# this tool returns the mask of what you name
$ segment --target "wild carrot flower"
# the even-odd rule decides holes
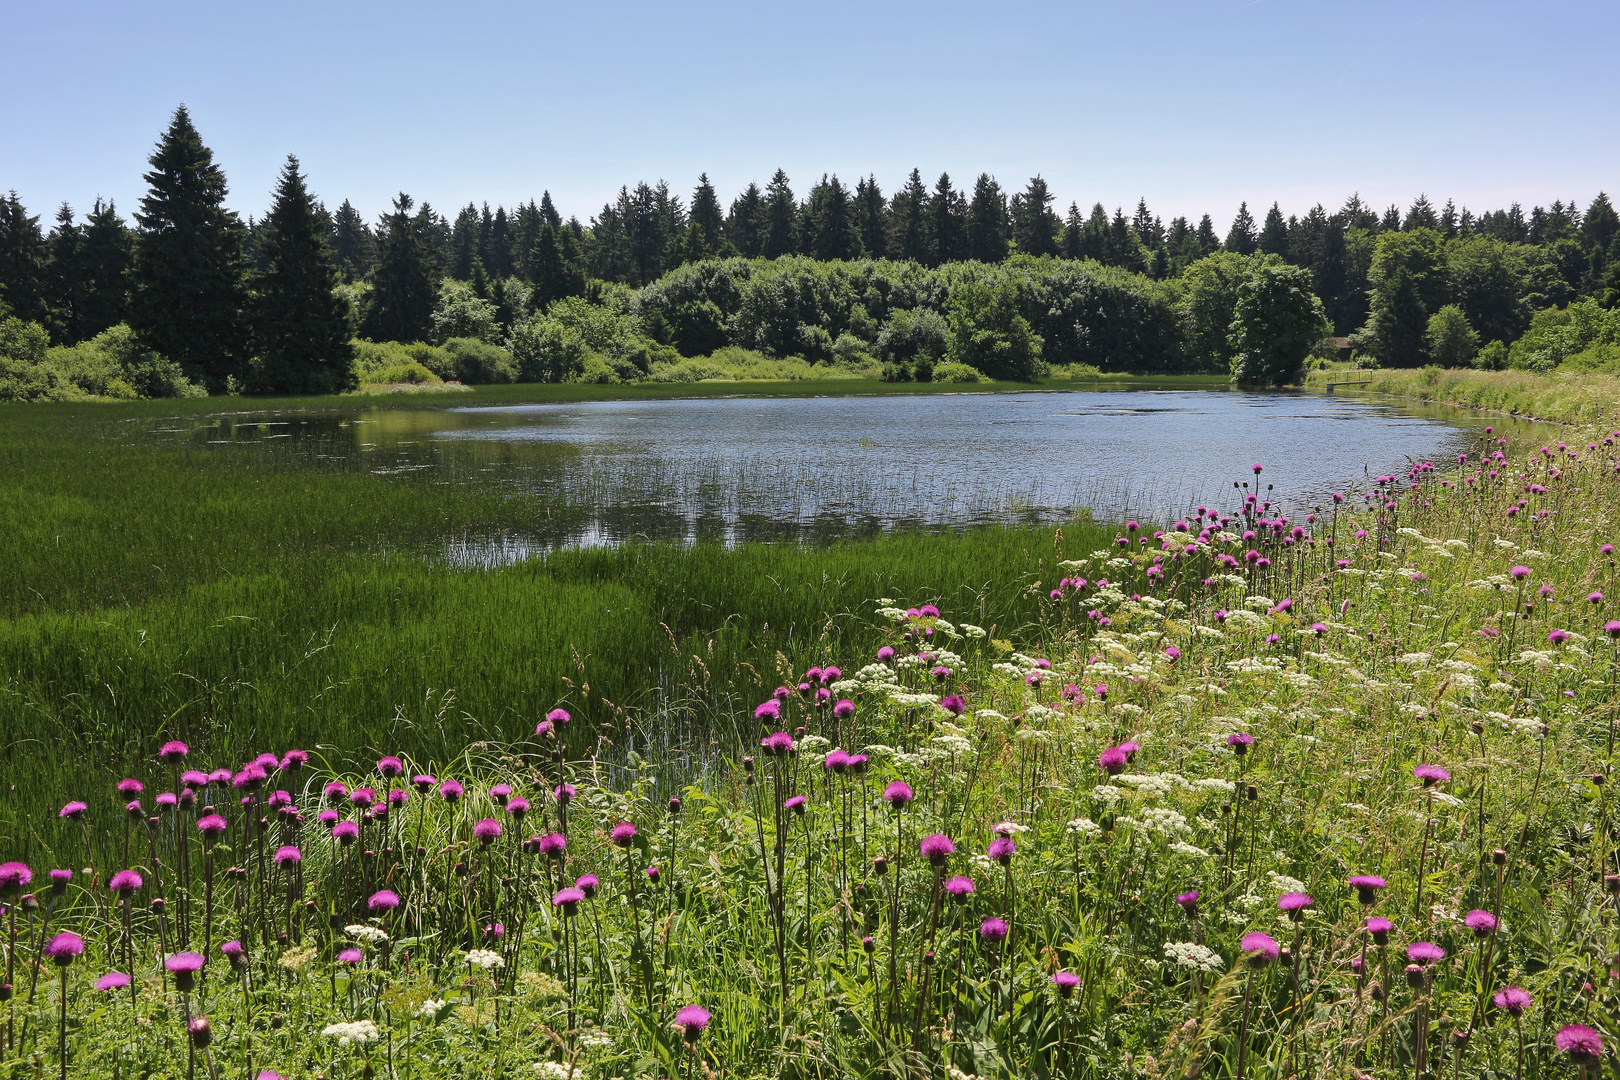
[[[712,1015],[708,1010],[696,1005],[683,1006],[677,1013],[673,1026],[680,1029],[684,1038],[688,1043],[695,1044],[711,1021]]]
[[[904,782],[899,780],[889,783],[883,793],[883,799],[891,805],[900,809],[913,800],[915,796],[910,786]]]
[[[1571,1061],[1583,1065],[1599,1063],[1604,1053],[1604,1045],[1601,1035],[1591,1027],[1580,1024],[1569,1024],[1562,1027],[1555,1037],[1555,1045],[1558,1051],[1569,1054]]]
[[[1359,875],[1348,878],[1348,885],[1357,892],[1359,902],[1365,905],[1370,905],[1376,902],[1378,891],[1386,887],[1387,883],[1385,879],[1374,875]]]
[[[1469,911],[1464,919],[1465,925],[1479,938],[1487,937],[1497,926],[1497,917],[1489,911],[1477,909]]]
[[[942,866],[948,858],[955,850],[954,842],[945,834],[935,833],[924,836],[919,846],[921,855],[927,859],[934,866]]]
[[[1510,985],[1497,992],[1492,999],[1493,1005],[1515,1017],[1520,1016],[1532,1006],[1534,1002],[1533,996],[1528,991],[1516,986]]]
[[[66,967],[84,953],[85,945],[83,939],[78,934],[68,931],[63,931],[56,934],[44,947],[43,955],[59,967]]]
[[[990,917],[983,920],[979,929],[979,934],[983,939],[992,943],[999,943],[1005,940],[1009,932],[1008,924],[999,917]]]
[[[1273,938],[1263,932],[1251,931],[1243,936],[1240,943],[1240,949],[1252,967],[1263,967],[1279,958],[1280,954],[1280,946]]]

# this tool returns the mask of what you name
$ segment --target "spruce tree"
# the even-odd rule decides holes
[[[370,271],[374,256],[373,239],[369,228],[350,202],[346,198],[333,217],[331,241],[336,265],[343,275],[352,280],[362,278]]]
[[[892,233],[890,249],[894,258],[927,264],[930,260],[927,225],[928,205],[928,193],[918,168],[914,168],[903,188],[896,192],[891,201]]]
[[[143,344],[178,364],[188,377],[214,390],[225,389],[228,380],[241,375],[245,359],[246,301],[243,248],[247,233],[235,213],[225,208],[226,180],[182,104],[149,160],[152,168],[143,178],[150,187],[135,217],[140,229],[136,250],[135,289],[130,302],[130,324]]]
[[[723,213],[715,189],[704,172],[693,194],[689,214],[690,224],[688,229],[696,229],[701,241],[702,254],[699,258],[721,253],[724,227]],[[692,259],[692,243],[688,243],[688,260]]]
[[[778,167],[766,189],[761,253],[766,259],[795,254],[798,250],[798,206],[790,186],[787,174]]]
[[[1058,251],[1058,235],[1060,224],[1055,214],[1050,208],[1052,197],[1046,181],[1038,175],[1031,179],[1025,191],[1016,196],[1013,211],[1014,238],[1019,250],[1034,255],[1056,255]]]
[[[1268,210],[1258,241],[1258,250],[1262,253],[1286,257],[1288,252],[1288,229],[1277,202]]]
[[[437,281],[432,258],[430,224],[423,211],[412,214],[414,200],[402,192],[394,201],[394,211],[382,218],[377,231],[378,260],[373,279],[372,301],[363,330],[364,335],[374,341],[394,341],[409,342],[426,340],[431,333]]]
[[[1084,230],[1085,220],[1076,203],[1072,201],[1065,220],[1063,235],[1063,253],[1065,258],[1076,260],[1083,258]]]
[[[884,258],[887,253],[887,207],[880,187],[872,175],[858,181],[855,191],[852,211],[862,248],[868,258]]]
[[[726,224],[725,236],[741,255],[748,258],[760,257],[764,238],[764,199],[757,183],[750,182],[746,190],[733,201]]]
[[[1403,231],[1410,231],[1417,228],[1439,229],[1440,222],[1431,202],[1426,194],[1420,194],[1410,208],[1401,226]]]
[[[582,295],[584,291],[584,276],[577,263],[565,254],[565,244],[573,238],[567,229],[555,230],[549,222],[544,222],[528,260],[531,270],[533,285],[531,304],[537,312],[547,310],[554,301],[570,296]]]
[[[1084,224],[1079,245],[1079,257],[1105,263],[1110,260],[1110,253],[1114,243],[1112,226],[1101,202],[1095,203]]]
[[[851,194],[835,175],[829,179],[825,176],[812,190],[805,208],[803,223],[807,253],[821,260],[846,260],[856,258],[860,252],[860,240],[854,218]]]
[[[135,237],[110,200],[105,204],[98,198],[84,226],[80,248],[82,292],[75,311],[76,332],[83,341],[129,319],[132,268],[134,260]]]
[[[930,248],[935,265],[959,260],[967,256],[965,229],[966,206],[962,195],[954,189],[947,173],[941,173],[929,202]]]
[[[549,190],[544,190],[539,207],[539,211],[545,221],[551,225],[554,230],[560,229],[562,225],[562,220],[549,194]]]
[[[470,280],[474,264],[478,259],[478,234],[479,218],[477,209],[470,201],[459,213],[453,226],[451,244],[452,252],[449,269],[449,277],[463,281]]]
[[[325,236],[326,226],[302,175],[296,157],[289,155],[279,178],[263,233],[263,248],[267,269],[256,279],[253,302],[253,340],[255,355],[247,383],[255,392],[287,394],[331,393],[349,388],[353,381],[353,358],[345,307],[333,291],[339,280]]]
[[[1210,215],[1206,213],[1202,217],[1196,232],[1196,238],[1197,246],[1200,258],[1221,250],[1221,243],[1214,229],[1212,220]]]
[[[1225,249],[1245,256],[1254,254],[1258,246],[1258,240],[1254,220],[1248,209],[1246,201],[1240,204],[1240,208],[1233,221],[1224,245]]]
[[[65,201],[58,210],[57,223],[47,238],[48,263],[46,276],[51,320],[50,327],[52,338],[60,344],[74,344],[84,339],[79,328],[79,314],[84,298],[83,231],[75,222],[75,214]]]
[[[46,242],[41,232],[38,216],[29,216],[14,190],[8,197],[0,200],[0,301],[10,308],[11,316],[44,325],[49,322],[49,307],[46,297]]]
[[[981,173],[977,179],[967,213],[966,234],[967,258],[994,264],[1007,258],[1009,237],[1007,199],[999,184],[987,173]]]

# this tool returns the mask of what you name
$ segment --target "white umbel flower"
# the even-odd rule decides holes
[[[346,1047],[352,1044],[364,1044],[375,1040],[379,1035],[377,1025],[369,1019],[351,1022],[341,1022],[327,1025],[321,1032],[325,1036],[337,1038],[340,1046]]]
[[[504,968],[504,959],[500,954],[490,950],[482,949],[475,949],[467,951],[466,961],[469,965],[484,970]]]

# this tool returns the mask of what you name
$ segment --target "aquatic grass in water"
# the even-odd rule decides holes
[[[741,1076],[1118,1075],[1152,1057],[1156,1075],[1282,1076],[1437,1072],[1586,1076],[1613,1058],[1620,1003],[1608,971],[1620,853],[1605,799],[1620,677],[1613,538],[1620,530],[1615,435],[1606,430],[1526,456],[1488,442],[1451,471],[1418,465],[1295,518],[1257,488],[1167,528],[1105,533],[1022,583],[1030,618],[990,634],[974,610],[925,590],[879,594],[849,613],[862,632],[809,641],[803,660],[771,667],[750,696],[713,705],[708,766],[679,789],[678,840],[667,789],[680,757],[628,749],[575,704],[532,703],[524,730],[438,754],[234,753],[206,749],[211,721],[191,716],[131,757],[117,778],[63,770],[60,790],[18,811],[37,843],[75,854],[88,842],[89,873],[65,880],[49,926],[84,941],[60,986],[6,1002],[8,1051],[86,1073],[176,1071],[183,1050],[218,1073],[625,1075],[628,1071]],[[10,961],[21,971],[46,947],[41,904],[23,899],[34,872],[0,868]],[[204,964],[191,991],[165,983],[161,959],[208,938],[241,943],[240,959]],[[225,818],[213,925],[184,871],[205,857],[204,812]],[[120,848],[127,798],[117,779],[189,792],[139,821],[131,857]],[[130,1001],[79,996],[110,969],[133,975]],[[608,566],[627,552],[593,552],[577,566]]]

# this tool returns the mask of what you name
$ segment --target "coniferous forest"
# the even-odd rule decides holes
[[[100,199],[85,212],[63,204],[48,224],[12,193],[0,203],[0,399],[332,393],[366,384],[675,381],[731,377],[873,376],[892,381],[1028,379],[1055,372],[1228,373],[1246,382],[1293,382],[1310,359],[1350,350],[1365,365],[1612,369],[1620,362],[1620,220],[1608,196],[1480,211],[1419,195],[1408,208],[1377,209],[1353,195],[1335,210],[1318,204],[1303,216],[1244,202],[1223,234],[1210,214],[1166,222],[1149,207],[1058,206],[1041,176],[1013,189],[982,173],[969,184],[913,172],[897,189],[824,175],[799,188],[782,170],[725,201],[705,174],[688,197],[662,182],[625,187],[586,222],[562,215],[548,194],[512,208],[470,204],[448,213],[403,193],[372,223],[346,199],[331,208],[289,155],[264,217],[243,219],[230,209],[226,174],[181,106],[150,157],[146,194],[129,214]]]

